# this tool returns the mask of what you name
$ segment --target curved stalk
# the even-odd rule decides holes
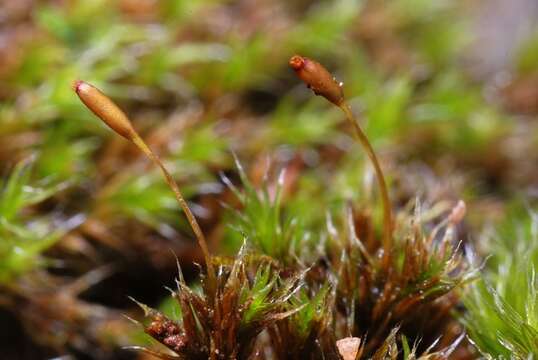
[[[355,137],[365,150],[374,167],[382,199],[383,209],[383,235],[382,239],[383,247],[383,267],[388,268],[392,243],[392,214],[389,196],[383,173],[376,155],[370,143],[353,114],[350,107],[346,102],[342,87],[342,83],[338,83],[325,67],[316,61],[299,55],[295,55],[290,59],[289,64],[291,68],[295,71],[297,75],[315,94],[323,97],[343,111],[354,129],[354,133]]]
[[[98,117],[114,131],[137,146],[151,161],[161,169],[167,183],[174,193],[177,201],[184,212],[202,250],[205,260],[210,288],[214,289],[216,276],[212,263],[206,240],[201,230],[197,221],[183,197],[177,185],[159,158],[147,145],[135,130],[126,114],[110,99],[98,89],[92,85],[79,80],[73,84],[73,88],[83,103]]]
[[[147,145],[140,136],[136,135],[131,141],[157,166],[161,169],[167,183],[172,190],[175,196],[177,201],[185,214],[190,225],[198,241],[200,247],[203,253],[206,264],[209,280],[213,280],[215,276],[211,261],[210,255],[206,240],[204,235],[195,217],[181,193],[176,183],[160,159]]]
[[[392,245],[392,213],[390,201],[386,184],[382,169],[375,153],[369,141],[352,112],[350,107],[344,100],[337,106],[344,112],[349,123],[353,126],[355,137],[361,145],[362,145],[374,167],[379,188],[382,200],[383,210],[383,241],[384,259],[388,259],[389,257]]]

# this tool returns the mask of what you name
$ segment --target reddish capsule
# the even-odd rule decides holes
[[[78,80],[73,83],[73,88],[83,103],[97,116],[113,130],[120,135],[129,140],[133,140],[136,136],[136,133],[131,123],[125,114],[113,101],[92,85],[83,81]]]
[[[294,70],[300,79],[317,95],[325,97],[329,101],[340,107],[344,101],[344,94],[341,86],[325,68],[323,65],[311,59],[298,55],[294,55],[289,62],[290,67]]]

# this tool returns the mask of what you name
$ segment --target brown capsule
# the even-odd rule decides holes
[[[136,132],[131,123],[123,111],[109,98],[98,89],[92,85],[83,81],[78,80],[73,83],[73,88],[83,103],[97,116],[113,130],[120,135],[129,140],[133,140],[136,136]]]
[[[295,71],[298,76],[317,95],[323,96],[329,101],[340,107],[344,101],[344,94],[341,86],[325,68],[323,65],[311,59],[299,55],[295,55],[290,59],[289,64],[291,68]]]

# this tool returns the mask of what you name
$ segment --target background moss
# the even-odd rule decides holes
[[[170,286],[176,274],[175,252],[189,281],[194,280],[201,257],[176,203],[156,170],[125,141],[116,138],[79,103],[70,86],[76,78],[91,82],[111,96],[132,118],[135,126],[167,163],[196,214],[216,254],[235,254],[246,233],[269,254],[290,263],[296,254],[289,249],[291,238],[311,259],[327,238],[327,213],[340,221],[347,203],[371,217],[372,234],[378,234],[381,217],[369,164],[352,139],[342,116],[321,99],[312,97],[287,67],[289,56],[298,53],[318,59],[336,75],[379,155],[387,175],[395,208],[403,214],[418,196],[438,223],[441,210],[463,197],[468,207],[466,222],[458,228],[458,237],[476,253],[478,263],[493,254],[483,271],[486,286],[477,285],[464,303],[490,311],[464,315],[473,339],[494,358],[512,351],[492,335],[507,330],[506,343],[520,337],[513,329],[496,328],[511,316],[493,300],[504,299],[524,318],[524,303],[532,303],[535,262],[518,263],[529,235],[512,235],[526,228],[527,210],[514,212],[513,208],[535,207],[538,187],[538,73],[535,6],[522,0],[513,4],[514,14],[502,11],[504,2],[397,0],[389,2],[349,0],[322,1],[136,0],[79,0],[75,1],[10,1],[0,5],[0,150],[0,305],[0,319],[14,326],[16,336],[0,331],[0,358],[71,355],[92,358],[117,358],[134,356],[118,348],[136,343],[140,333],[117,315],[138,316],[127,295],[156,307],[170,295],[162,286]],[[495,42],[503,55],[499,57],[482,38],[496,31],[486,20],[500,25],[512,15],[522,26]],[[39,302],[47,294],[62,294],[69,286],[76,288],[60,313],[53,311],[61,299]],[[481,233],[492,224],[507,223],[500,229],[491,227],[501,241],[482,241]],[[222,174],[246,196],[242,204],[222,180]],[[242,181],[231,154],[235,152],[246,170]],[[529,275],[521,283],[512,279],[518,272],[505,270],[513,266]],[[504,284],[517,284],[519,290],[501,292]],[[84,277],[108,265],[112,271]],[[50,338],[56,323],[65,330]],[[491,326],[481,336],[477,323]],[[273,199],[280,185],[281,198],[276,204]],[[281,185],[277,180],[282,168],[286,170]],[[537,347],[522,346],[522,351],[535,352]],[[313,296],[311,307],[323,301]]]

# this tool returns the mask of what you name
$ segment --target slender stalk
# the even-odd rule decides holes
[[[299,55],[295,55],[290,59],[289,64],[291,68],[295,71],[297,75],[315,94],[323,97],[343,111],[354,129],[354,134],[359,143],[362,145],[374,167],[382,199],[384,216],[383,225],[383,235],[382,239],[384,252],[383,257],[383,268],[388,269],[392,244],[392,215],[390,201],[383,173],[378,160],[370,143],[353,114],[350,107],[346,102],[342,87],[342,83],[338,83],[325,67],[316,61]]]
[[[338,105],[345,114],[348,121],[354,128],[354,134],[356,138],[363,147],[374,167],[379,188],[382,200],[383,210],[383,241],[384,259],[388,260],[390,257],[390,253],[392,245],[392,213],[390,201],[386,184],[382,169],[375,153],[369,141],[352,112],[350,107],[344,100]]]
[[[214,289],[216,284],[216,275],[213,268],[210,255],[204,235],[199,226],[197,221],[183,197],[177,185],[159,158],[147,145],[135,130],[126,114],[107,96],[94,86],[83,81],[78,80],[73,83],[73,88],[83,103],[98,117],[113,130],[118,134],[133,143],[149,158],[161,169],[167,183],[174,193],[179,204],[187,217],[189,223],[194,232],[205,259],[210,289]]]
[[[215,275],[209,251],[205,237],[195,217],[181,193],[176,183],[160,159],[147,145],[140,136],[137,135],[132,138],[132,142],[157,166],[161,169],[167,183],[174,193],[177,201],[183,210],[192,229],[197,239],[204,256],[207,268],[208,278],[212,284],[214,283]]]

